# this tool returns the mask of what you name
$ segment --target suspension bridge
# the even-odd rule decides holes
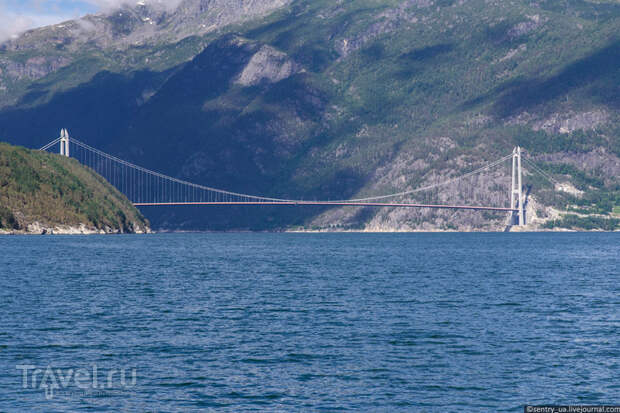
[[[164,206],[189,206],[193,205],[216,206],[320,206],[420,208],[506,212],[510,214],[516,224],[521,226],[525,224],[524,198],[522,176],[522,148],[515,147],[512,153],[465,174],[436,183],[423,186],[412,190],[377,196],[363,198],[342,200],[307,200],[275,198],[234,192],[197,184],[160,173],[134,164],[99,150],[71,137],[66,129],[62,129],[60,136],[40,149],[44,151],[52,151],[58,144],[60,155],[73,158],[96,172],[121,192],[137,207]],[[510,206],[458,205],[427,204],[403,202],[403,198],[419,193],[433,190],[457,183],[467,178],[490,171],[505,164],[512,158],[512,183],[510,193]],[[547,175],[546,179],[553,179]]]

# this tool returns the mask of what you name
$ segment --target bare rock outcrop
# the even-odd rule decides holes
[[[82,224],[77,226],[63,225],[46,225],[36,221],[27,225],[24,229],[14,230],[0,229],[0,235],[94,235],[117,234],[123,233],[122,230],[115,229],[108,227],[100,229]],[[146,234],[151,233],[151,229],[138,223],[134,223],[131,229],[133,234]]]
[[[472,160],[463,156],[455,158],[446,166],[438,169],[435,163],[439,159],[439,155],[451,149],[455,143],[448,137],[428,138],[435,149],[423,158],[413,152],[402,151],[390,164],[378,169],[370,181],[376,183],[366,189],[366,193],[382,195],[399,192],[411,192],[404,196],[380,200],[388,202],[459,205],[488,205],[507,206],[510,178],[507,170],[496,169],[487,173],[471,176],[462,181],[456,180],[440,187],[439,191],[417,190],[448,181],[462,174],[463,168],[471,164]],[[401,232],[457,230],[462,231],[480,230],[493,231],[502,231],[505,225],[507,213],[491,213],[476,211],[464,211],[408,208],[355,209],[351,208],[341,208],[328,211],[313,220],[310,226],[329,229],[345,229],[349,228],[375,232]],[[422,181],[410,182],[408,176],[418,176],[423,175]]]
[[[608,152],[602,148],[592,151],[579,153],[577,152],[561,152],[536,156],[537,161],[562,164],[570,164],[582,170],[591,171],[599,171],[606,176],[611,177],[620,177],[620,158],[614,154]]]
[[[6,75],[8,77],[19,80],[25,78],[32,80],[37,80],[65,66],[71,62],[69,58],[58,56],[39,56],[30,58],[23,62],[7,61],[5,62],[3,71]]]
[[[284,53],[279,51],[272,47],[265,45],[260,48],[252,57],[244,69],[235,80],[235,83],[245,86],[253,86],[265,82],[274,83],[287,78],[300,71],[300,66],[297,64]]]
[[[561,112],[556,112],[543,118],[535,113],[523,112],[508,119],[506,124],[511,125],[527,125],[535,131],[543,130],[548,133],[559,134],[566,134],[581,130],[585,131],[594,129],[600,125],[602,125],[609,121],[610,117],[608,111],[602,108],[599,108],[588,111],[580,112],[571,111]]]
[[[354,36],[341,38],[337,40],[335,46],[342,57],[346,57],[351,53],[360,49],[373,40],[382,35],[393,32],[408,24],[413,24],[419,21],[416,10],[422,8],[427,8],[433,5],[433,0],[405,0],[395,7],[390,8],[376,16],[375,21],[369,28]]]
[[[608,120],[609,116],[607,111],[599,109],[591,111],[579,113],[572,112],[566,113],[555,113],[546,119],[539,121],[533,123],[533,130],[543,130],[549,133],[567,134],[579,130],[591,130],[604,123]]]

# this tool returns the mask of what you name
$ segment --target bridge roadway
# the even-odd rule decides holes
[[[448,205],[414,204],[408,203],[374,203],[326,201],[284,201],[280,202],[174,202],[134,203],[133,205],[137,207],[144,206],[240,206],[341,206],[364,207],[385,207],[408,208],[423,208],[444,209],[467,210],[494,211],[507,212],[515,212],[519,210],[515,208],[506,208],[479,206],[457,205],[458,206]]]

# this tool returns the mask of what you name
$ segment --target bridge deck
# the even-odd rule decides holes
[[[289,202],[167,202],[145,203],[134,203],[136,207],[143,206],[340,206],[363,207],[384,207],[407,208],[423,208],[444,209],[467,210],[496,211],[505,212],[515,212],[519,209],[509,208],[478,206],[458,205],[440,205],[422,204],[400,203],[373,203],[351,202],[312,201],[311,201],[293,201]]]

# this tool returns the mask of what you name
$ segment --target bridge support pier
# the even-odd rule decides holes
[[[513,149],[512,164],[512,177],[511,200],[511,208],[518,209],[518,220],[517,225],[521,226],[525,225],[524,207],[524,203],[522,189],[522,176],[521,153],[521,148],[518,146]]]
[[[69,143],[69,135],[67,129],[63,129],[61,130],[60,141],[60,155],[68,157],[70,156]]]

